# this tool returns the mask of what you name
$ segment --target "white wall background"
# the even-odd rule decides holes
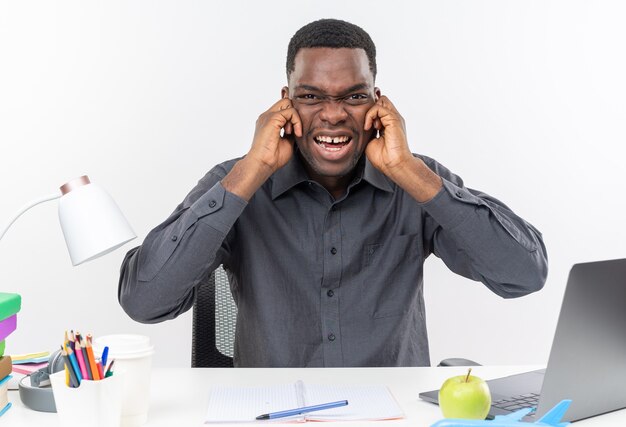
[[[0,1],[0,226],[25,202],[52,191],[65,182],[84,173],[107,189],[126,213],[141,242],[150,229],[165,219],[204,173],[218,162],[244,154],[250,145],[257,116],[277,100],[285,82],[284,63],[288,39],[302,25],[324,16],[346,19],[366,28],[378,46],[379,86],[406,118],[412,150],[434,157],[464,178],[467,185],[498,197],[543,231],[551,266],[546,288],[538,294],[515,300],[503,301],[478,284],[456,276],[434,257],[427,262],[425,281],[432,361],[459,354],[489,364],[546,363],[569,267],[576,262],[626,256],[624,169],[626,106],[625,3],[618,1],[356,1],[76,1]],[[133,244],[88,264],[72,269],[56,215],[56,202],[29,210],[0,242],[0,290],[20,293],[24,299],[18,329],[6,342],[9,354],[54,349],[61,343],[63,331],[72,328],[98,335],[122,332],[149,334],[157,348],[155,363],[162,366],[190,365],[191,311],[173,321],[155,325],[141,325],[129,320],[117,303],[118,269],[125,253]]]

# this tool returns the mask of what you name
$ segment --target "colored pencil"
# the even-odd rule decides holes
[[[107,378],[113,375],[113,368],[115,360],[114,358],[109,365],[109,366],[106,372],[105,377],[106,378]]]
[[[71,382],[69,370],[67,365],[65,365],[65,379],[67,387],[71,386]],[[65,352],[65,356],[67,356],[66,347],[68,339],[67,331],[65,331],[64,342],[62,346],[61,344],[61,348],[62,352]]]
[[[83,379],[91,379],[87,371],[83,354],[80,343],[78,340],[75,343],[75,350],[76,356],[80,369]]]
[[[91,372],[94,380],[100,380],[101,378],[99,374],[95,360],[91,343],[89,339],[86,340],[86,351],[90,369]],[[89,334],[88,337],[89,338]]]
[[[81,347],[87,371],[90,376],[90,379],[95,380],[100,378],[97,378],[98,374],[93,371],[91,363],[89,360],[89,355],[87,351],[87,343],[85,338],[81,336]]]
[[[68,359],[69,358],[75,374],[78,380],[78,385],[82,381],[82,377],[75,354],[71,348],[67,348]]]
[[[97,365],[100,376],[103,380],[105,378],[102,364],[100,363],[102,362],[98,362]]]
[[[73,364],[66,350],[63,350],[62,353],[66,370],[69,373],[70,383],[72,387],[78,387],[80,384],[80,379],[79,381],[76,373],[73,368]]]

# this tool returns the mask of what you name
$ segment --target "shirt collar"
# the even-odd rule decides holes
[[[296,147],[294,154],[286,165],[274,173],[272,177],[271,190],[271,195],[273,200],[300,183],[309,181],[308,175],[302,164],[302,161]],[[388,192],[394,192],[393,187],[386,176],[372,165],[364,154],[365,162],[363,167],[361,161],[357,167],[357,176],[354,181],[359,182],[361,178],[373,186],[381,190]]]
[[[386,176],[372,165],[367,157],[364,154],[365,160],[365,164],[362,177],[366,181],[377,188],[384,191],[388,192],[392,192],[394,191],[393,187],[390,182],[389,178]]]
[[[275,199],[291,188],[303,182],[307,182],[309,179],[306,171],[303,166],[299,157],[298,150],[294,148],[294,153],[288,163],[277,171],[272,176],[271,191],[272,199]]]

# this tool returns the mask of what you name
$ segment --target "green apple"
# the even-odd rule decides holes
[[[439,393],[439,404],[445,418],[466,419],[479,419],[484,420],[488,414],[491,404],[491,395],[487,383],[483,380],[475,376],[471,376],[471,367],[466,375],[457,376],[447,379],[441,387]]]

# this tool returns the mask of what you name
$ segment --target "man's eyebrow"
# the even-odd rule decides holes
[[[350,87],[343,92],[340,96],[360,90],[369,89],[369,85],[366,83],[360,83]],[[315,92],[324,93],[321,89],[317,87],[305,84],[296,86],[295,90],[305,90]]]
[[[301,85],[296,86],[295,90],[303,90],[317,92],[322,92],[322,90],[321,89],[314,86],[303,84]]]
[[[361,90],[365,90],[369,89],[369,85],[366,83],[360,83],[349,88],[343,93],[347,94],[353,92],[359,91]]]

